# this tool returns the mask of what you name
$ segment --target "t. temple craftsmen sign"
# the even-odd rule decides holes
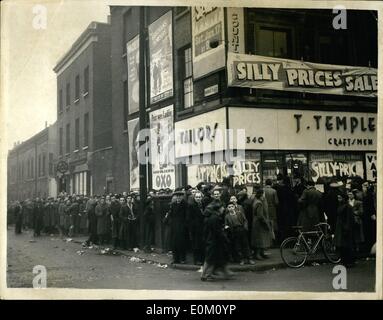
[[[345,66],[335,65],[320,64],[302,61],[284,59],[253,55],[239,54],[228,52],[228,85],[235,87],[242,87],[304,92],[326,94],[368,96],[373,97],[377,97],[377,69],[366,67]]]

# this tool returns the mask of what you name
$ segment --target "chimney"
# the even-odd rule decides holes
[[[111,15],[108,15],[107,18],[107,23],[110,24],[111,24]]]
[[[47,128],[48,124],[46,120],[45,123],[45,128]]]

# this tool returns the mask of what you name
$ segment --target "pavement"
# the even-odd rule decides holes
[[[235,272],[235,277],[229,281],[219,280],[206,282],[200,281],[201,270],[199,266],[192,265],[190,254],[186,265],[171,265],[172,255],[156,250],[150,253],[119,250],[114,251],[107,247],[85,247],[81,246],[86,237],[62,238],[56,235],[45,235],[35,238],[30,230],[20,235],[15,235],[11,228],[7,233],[7,287],[12,288],[32,288],[36,274],[32,272],[36,266],[43,266],[47,273],[47,288],[114,289],[120,289],[155,290],[175,290],[191,290],[215,292],[220,291],[292,291],[323,292],[338,291],[333,288],[334,272],[334,265],[327,262],[320,263],[320,257],[314,262],[307,263],[304,267],[297,269],[285,267],[281,262],[278,249],[269,249],[270,259],[263,261],[257,261],[256,266],[241,266],[237,264],[232,265],[232,270],[252,272]],[[374,291],[375,285],[376,259],[359,259],[354,268],[347,269],[347,288],[343,289],[352,292]]]
[[[194,271],[201,269],[201,267],[192,263],[192,256],[189,252],[187,255],[185,264],[172,264],[172,256],[171,252],[165,253],[160,249],[152,248],[152,252],[148,253],[141,250],[137,249],[131,251],[118,249],[114,250],[110,247],[106,246],[94,246],[101,250],[102,254],[113,254],[113,253],[126,256],[134,261],[141,262],[147,262],[176,269]],[[263,260],[253,260],[255,264],[249,264],[241,265],[237,263],[230,263],[229,268],[235,272],[241,272],[252,271],[254,272],[280,269],[289,267],[282,261],[279,248],[272,248],[267,251],[268,258]],[[328,262],[320,250],[318,250],[319,252],[307,259],[306,265],[316,265],[319,263],[324,263]],[[81,245],[87,240],[87,237],[75,237],[70,240]],[[360,255],[360,258],[366,258],[368,255]],[[84,247],[85,251],[88,247]]]

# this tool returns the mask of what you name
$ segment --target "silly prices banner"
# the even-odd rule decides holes
[[[150,66],[150,103],[152,104],[170,97],[173,96],[173,60],[172,29],[172,11],[169,11],[150,25],[148,29],[149,31]]]
[[[356,96],[377,97],[377,69],[366,67],[347,66],[320,64],[308,62],[253,55],[238,54],[229,52],[227,64],[228,70],[228,85],[232,87],[241,87],[303,92],[323,94],[348,95]]]
[[[152,180],[153,189],[159,190],[168,188],[175,189],[175,177],[174,154],[174,136],[173,105],[154,111],[150,113],[151,145]]]

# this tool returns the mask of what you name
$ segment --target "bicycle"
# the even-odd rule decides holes
[[[330,227],[327,223],[320,223],[316,225],[317,231],[302,232],[302,226],[298,226],[292,227],[299,232],[298,237],[290,237],[285,239],[280,246],[280,251],[282,259],[290,268],[299,268],[304,265],[308,257],[315,254],[321,244],[324,255],[328,261],[335,264],[340,262],[340,257],[336,247],[334,244],[334,235],[329,233]],[[312,237],[306,237],[311,235],[317,237],[316,241],[312,244]],[[323,225],[326,229],[322,230]]]

